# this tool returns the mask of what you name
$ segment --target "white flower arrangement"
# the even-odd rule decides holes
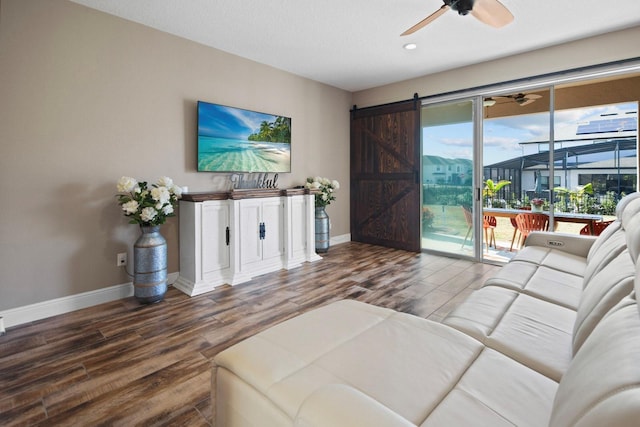
[[[178,200],[182,195],[181,188],[174,184],[172,179],[168,177],[160,177],[150,190],[145,181],[138,182],[135,178],[124,176],[117,181],[117,191],[122,194],[116,195],[118,202],[121,206],[125,216],[130,217],[129,223],[144,226],[156,226],[164,224],[167,218],[175,215],[174,212]]]
[[[330,204],[335,199],[334,192],[340,188],[340,183],[336,180],[331,180],[318,176],[314,177],[308,177],[304,187],[314,190],[320,190],[320,193],[315,196],[315,207],[324,207]]]

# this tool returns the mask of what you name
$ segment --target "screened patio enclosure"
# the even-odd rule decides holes
[[[523,156],[484,166],[483,171],[484,180],[489,179],[494,181],[509,180],[511,184],[500,190],[494,199],[504,200],[507,206],[511,206],[517,201],[535,198],[543,198],[548,200],[550,187],[574,188],[591,183],[596,197],[603,196],[609,192],[615,193],[616,197],[636,191],[637,173],[636,137],[583,141],[556,141],[553,157],[554,165],[554,180],[549,177],[549,159],[548,142],[535,143],[538,147],[537,153]]]

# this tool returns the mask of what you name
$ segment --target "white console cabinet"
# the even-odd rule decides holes
[[[266,272],[295,268],[303,263],[321,259],[315,252],[314,209],[314,195],[302,189],[290,190],[246,190],[227,193],[206,193],[185,195],[180,203],[180,275],[174,286],[191,296],[207,292],[222,284],[240,284]]]

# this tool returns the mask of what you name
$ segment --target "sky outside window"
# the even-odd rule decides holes
[[[484,119],[484,143],[483,147],[484,165],[488,165],[502,161],[519,157],[525,154],[520,143],[533,142],[549,142],[549,112],[506,117],[493,119]],[[559,141],[575,139],[589,139],[588,135],[575,135],[579,126],[594,120],[616,118],[628,118],[628,120],[636,120],[637,114],[637,103],[623,103],[611,105],[555,111],[555,140]],[[453,124],[428,127],[423,128],[423,152],[438,155],[445,158],[458,158],[471,159],[473,151],[472,130],[472,122],[462,122]],[[595,137],[602,137],[606,134],[596,134]],[[626,131],[624,136],[630,136]]]

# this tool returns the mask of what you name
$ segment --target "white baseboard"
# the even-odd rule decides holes
[[[331,237],[330,240],[330,245],[336,245],[349,242],[351,241],[351,235],[350,233],[342,235]]]
[[[131,281],[127,283],[113,286],[97,290],[55,299],[3,311],[0,311],[0,318],[3,318],[5,328],[11,327],[58,315],[120,299],[133,296],[133,285]],[[168,283],[173,283],[178,277],[178,273],[168,273]]]

